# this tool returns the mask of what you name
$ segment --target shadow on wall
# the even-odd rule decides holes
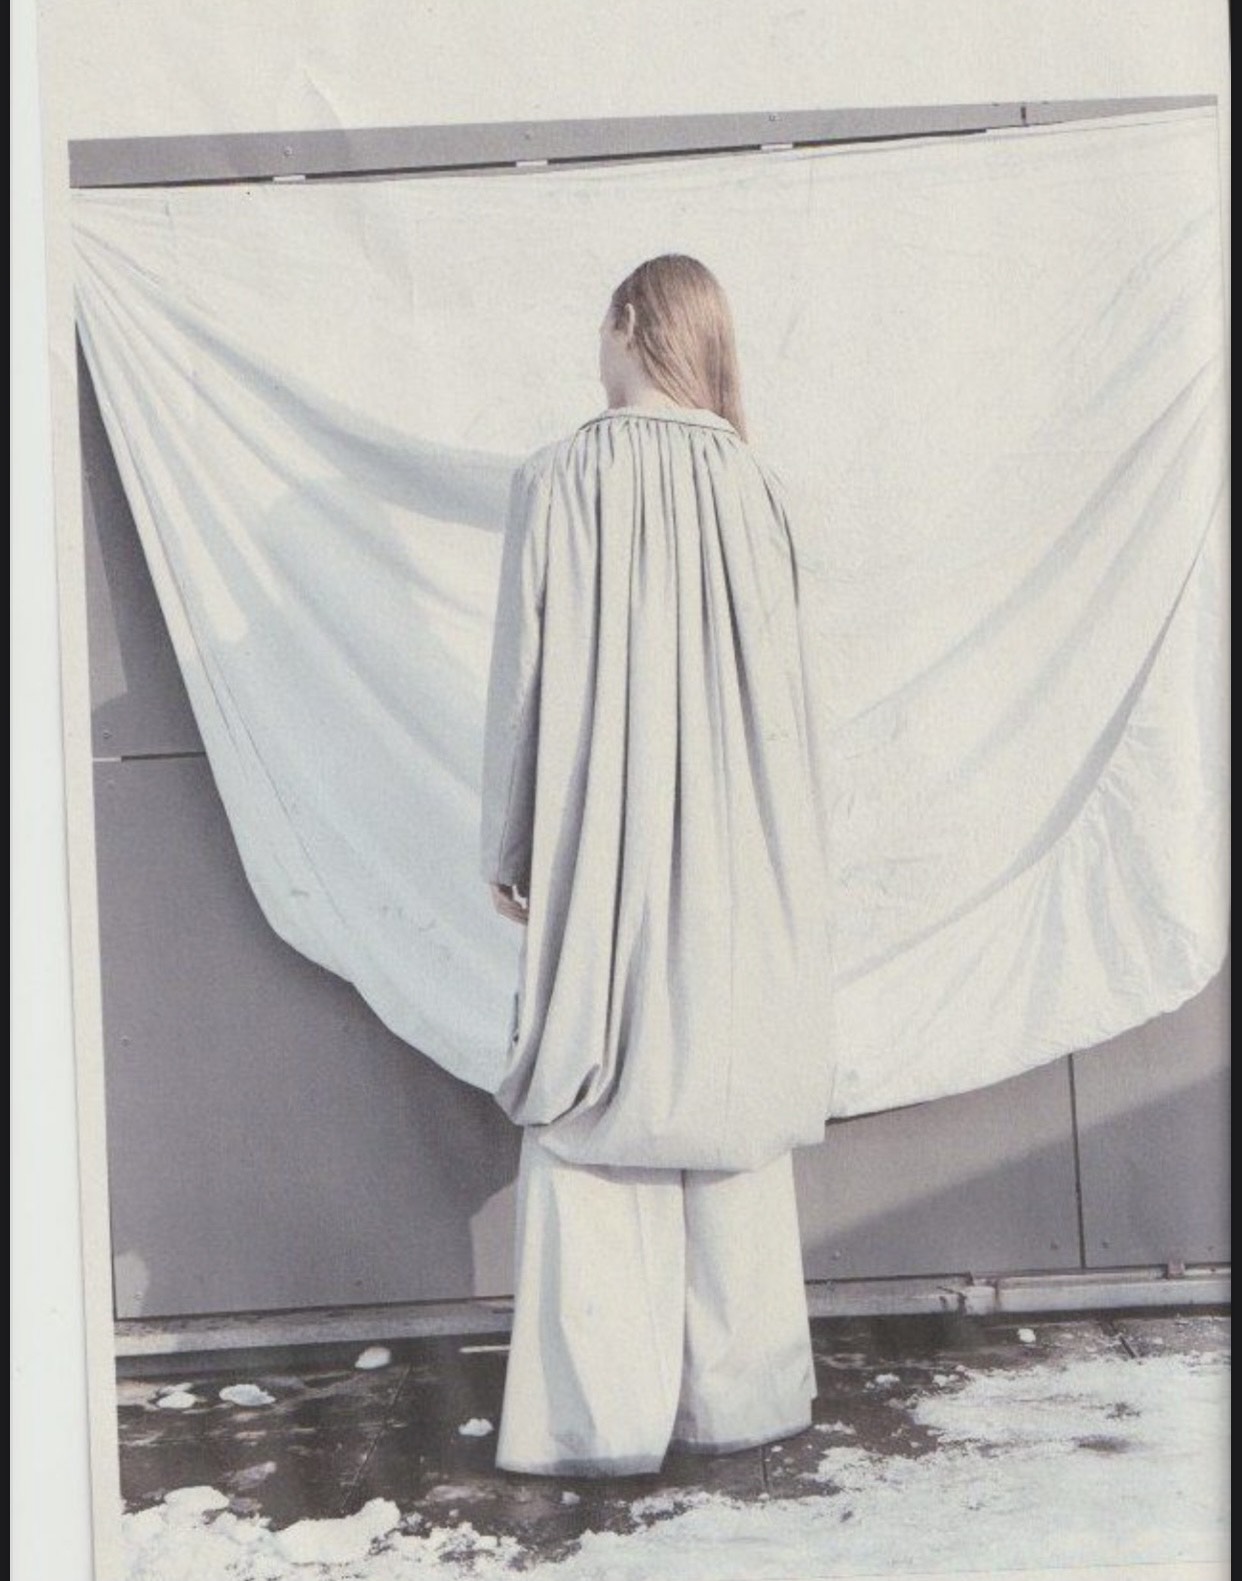
[[[794,1152],[807,1279],[1024,1273],[1228,1261],[1230,1256],[1227,1040],[1187,1044],[1175,1035],[1189,1022],[1212,1020],[1224,996],[1220,977],[1191,1003],[1156,1023],[1173,1023],[1159,1072],[1150,1072],[1136,1033],[975,1093],[833,1124],[822,1147]]]
[[[203,752],[203,747],[123,487],[103,425],[95,390],[79,345],[77,364],[85,539],[87,624],[92,714],[92,749],[95,758],[120,757],[135,753]]]
[[[128,1317],[452,1298],[508,1292],[508,1268],[475,1268],[478,1215],[515,1177],[519,1134],[489,1095],[450,1076],[389,1032],[351,986],[287,946],[268,926],[249,888],[204,759],[189,757],[97,765],[105,1066],[112,1223],[117,1264],[117,1316]]]

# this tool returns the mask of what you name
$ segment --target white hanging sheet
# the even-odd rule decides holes
[[[503,1072],[521,929],[495,913],[477,865],[483,713],[507,484],[521,458],[601,410],[595,332],[611,288],[640,258],[670,250],[700,256],[723,280],[737,323],[752,441],[797,489],[831,566],[819,627],[826,684],[818,750],[831,788],[831,911],[838,961],[839,1113],[861,1113],[979,1087],[1114,1035],[1188,999],[1221,968],[1227,933],[1224,607],[1227,447],[1215,114],[1188,111],[945,139],[409,179],[76,192],[73,202],[78,329],[137,526],[244,868],[270,925],[298,950],[353,983],[388,1027],[453,1074],[494,1092]]]

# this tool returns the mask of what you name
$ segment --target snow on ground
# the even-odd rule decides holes
[[[224,1387],[219,1390],[219,1398],[229,1403],[245,1407],[256,1407],[275,1404],[275,1397],[260,1387],[251,1383],[243,1383]]]
[[[1217,1561],[1226,1552],[1228,1360],[1218,1355],[1127,1357],[1107,1355],[988,1373],[963,1371],[910,1403],[913,1415],[937,1440],[931,1452],[908,1459],[825,1438],[819,1463],[804,1474],[808,1495],[749,1503],[702,1491],[664,1493],[633,1501],[634,1532],[586,1532],[578,1549],[560,1562],[534,1560],[514,1538],[482,1535],[468,1524],[436,1527],[413,1511],[403,1521],[396,1505],[380,1498],[345,1520],[302,1521],[279,1532],[227,1510],[227,1498],[210,1488],[176,1490],[161,1505],[123,1517],[128,1581],[402,1581],[429,1576],[486,1580],[518,1573],[545,1581],[760,1581],[957,1570]]]

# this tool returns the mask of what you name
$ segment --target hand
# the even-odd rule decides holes
[[[494,905],[501,914],[523,925],[529,924],[527,897],[520,896],[515,886],[511,884],[500,884],[494,881],[489,886]]]

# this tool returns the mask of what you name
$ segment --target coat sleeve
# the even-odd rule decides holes
[[[542,616],[548,511],[551,487],[547,469],[528,458],[513,473],[507,504],[486,700],[482,780],[480,871],[486,880],[515,885],[524,893],[529,893],[542,649]]]

